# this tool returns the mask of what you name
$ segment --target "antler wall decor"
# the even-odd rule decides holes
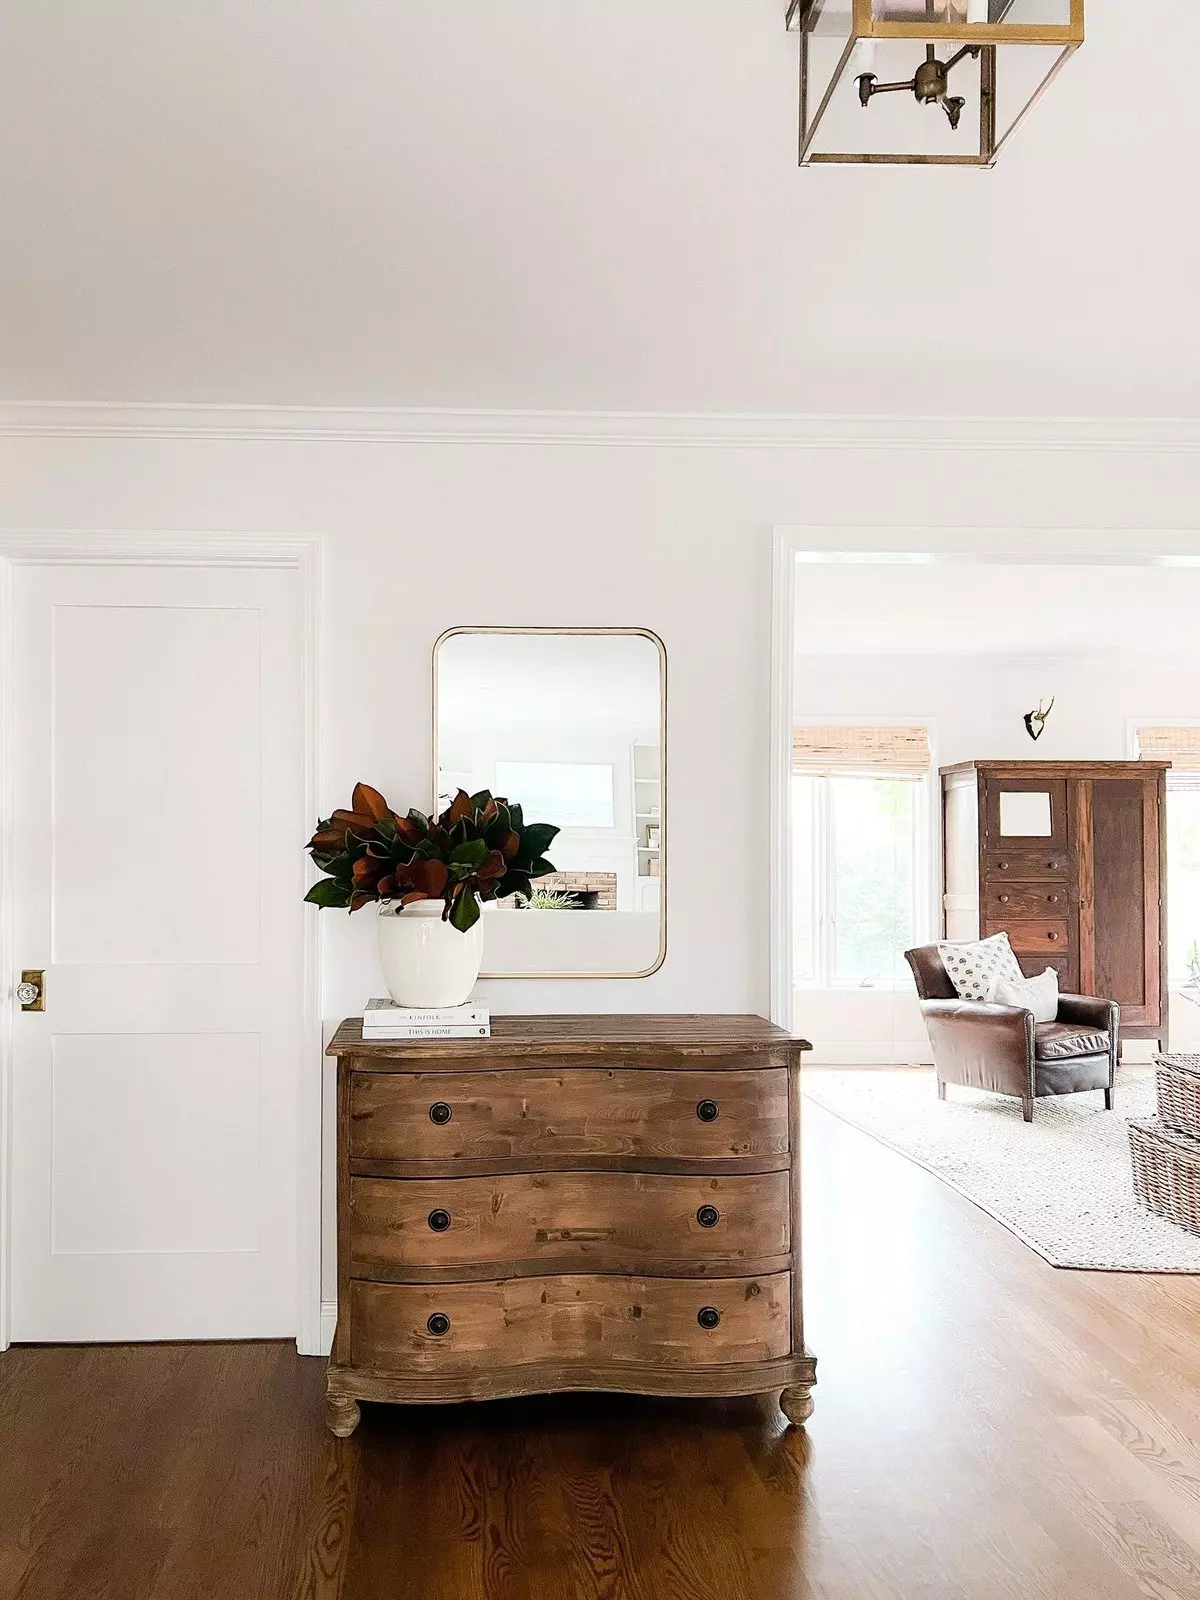
[[[1053,695],[1045,706],[1040,698],[1036,709],[1024,714],[1024,725],[1031,739],[1035,741],[1039,739],[1044,731],[1046,721],[1055,703]]]

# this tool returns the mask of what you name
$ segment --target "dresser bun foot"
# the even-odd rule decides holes
[[[361,1412],[358,1403],[351,1398],[339,1396],[328,1396],[326,1401],[327,1409],[327,1424],[331,1432],[339,1438],[347,1438],[352,1435],[360,1422]]]
[[[780,1395],[780,1408],[790,1423],[796,1426],[803,1426],[812,1415],[815,1407],[812,1392],[812,1384],[796,1384],[783,1389]]]

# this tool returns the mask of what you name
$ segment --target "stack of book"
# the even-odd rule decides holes
[[[440,1038],[458,1039],[491,1037],[490,1010],[471,1003],[445,1008],[417,1009],[400,1006],[390,999],[370,999],[364,1007],[362,1034],[364,1040],[394,1040]]]

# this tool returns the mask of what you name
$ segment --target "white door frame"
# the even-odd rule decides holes
[[[0,1351],[9,1348],[11,1326],[13,1014],[17,953],[14,946],[14,788],[13,733],[14,691],[14,568],[18,565],[111,565],[282,568],[298,572],[302,594],[303,816],[317,816],[319,769],[319,663],[321,540],[315,536],[302,537],[194,532],[147,534],[72,529],[52,532],[0,531],[0,974],[0,1256]],[[317,917],[304,918],[302,1052],[297,1111],[297,1272],[296,1343],[300,1354],[323,1355],[321,1305],[321,1120],[323,1045],[320,1012],[320,943]]]
[[[796,618],[800,587],[799,571],[804,564],[1078,565],[1083,566],[1200,567],[1200,530],[1088,530],[1053,528],[950,528],[811,525],[779,525],[772,531],[771,650],[769,708],[770,856],[769,937],[771,1021],[791,1030],[794,1016],[792,885],[789,778],[791,772]]]

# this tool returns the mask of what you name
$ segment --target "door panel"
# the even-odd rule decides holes
[[[1142,846],[1148,830],[1154,836],[1153,813],[1146,810],[1156,804],[1154,785],[1139,779],[1108,779],[1090,781],[1093,873],[1095,994],[1120,1002],[1123,1021],[1134,1025],[1158,1021],[1158,956],[1157,929],[1147,930],[1146,905],[1157,904],[1157,893],[1147,895],[1146,853]]]
[[[37,1342],[284,1336],[296,1332],[296,1123],[303,1009],[302,704],[301,598],[298,573],[281,569],[130,566],[21,566],[15,574],[16,951],[19,966],[45,969],[46,1010],[15,1016],[13,1337]]]
[[[261,908],[255,895],[196,894],[177,883],[166,887],[153,867],[169,841],[147,826],[151,816],[170,820],[169,840],[219,841],[221,879],[229,883],[254,883],[261,850],[261,612],[248,607],[55,605],[52,620],[51,770],[53,774],[52,959],[56,965],[258,964]],[[131,850],[148,870],[131,870]],[[192,857],[189,876],[201,863]]]

